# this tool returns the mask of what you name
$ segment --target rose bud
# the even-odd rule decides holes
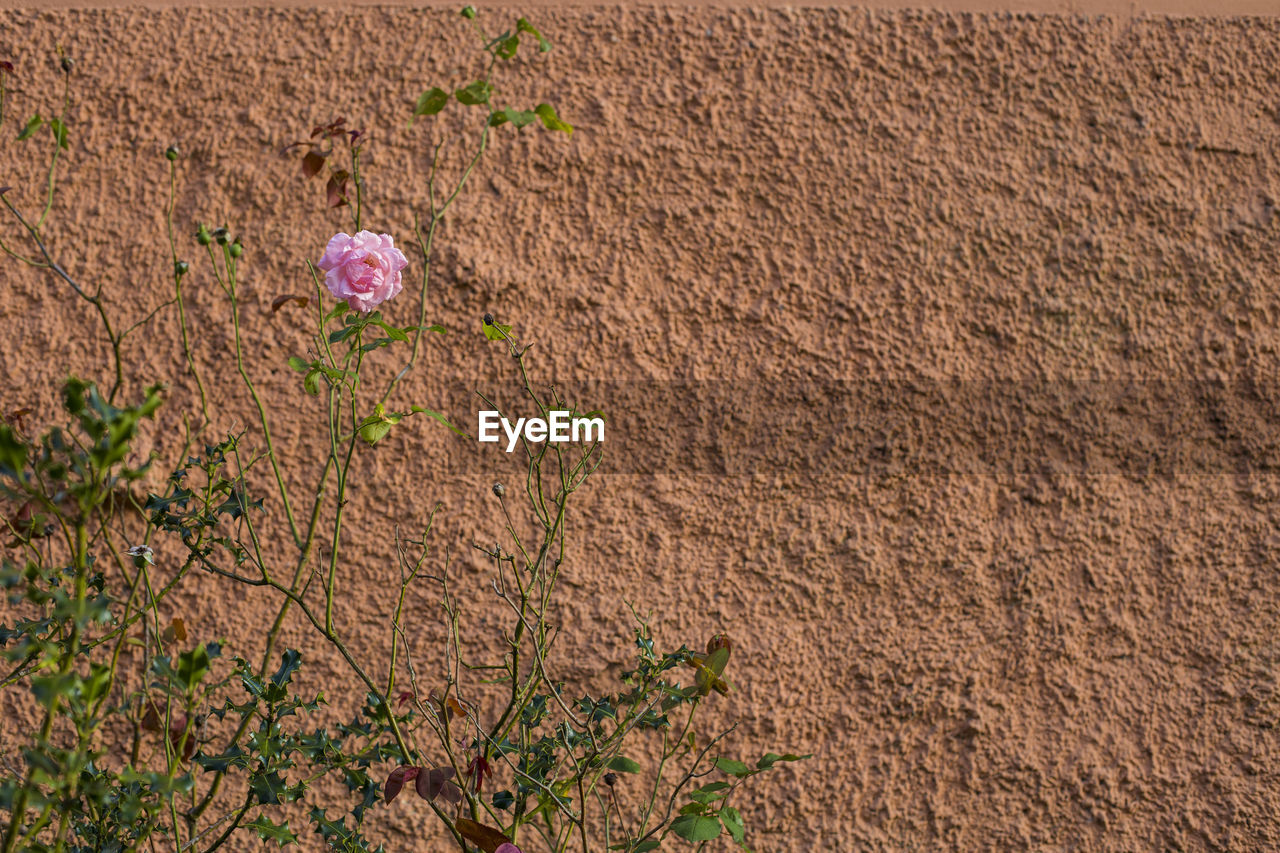
[[[707,646],[707,653],[709,655],[722,648],[732,651],[732,643],[727,634],[722,633],[718,633],[709,640]]]

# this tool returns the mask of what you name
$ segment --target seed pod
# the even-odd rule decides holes
[[[177,261],[175,264],[175,273],[178,277],[186,274],[189,268],[188,262],[183,261]]]
[[[501,483],[495,483],[492,488],[494,495],[501,499],[505,494],[505,486]]]
[[[212,237],[202,224],[198,229],[196,236],[197,242],[202,246],[208,246],[212,241]]]
[[[165,157],[170,161],[177,161],[179,154],[178,147],[170,145],[165,152]]]
[[[604,781],[607,786],[612,787],[616,784],[617,778],[616,773],[609,772],[603,777]]]
[[[232,243],[229,248],[229,252],[232,258],[239,258],[243,252],[243,248],[241,244],[238,240]]]
[[[491,313],[485,313],[483,317],[483,321],[484,325],[489,326],[494,325],[495,319]]]
[[[74,66],[74,61],[68,57],[63,57],[61,60],[60,65],[63,72],[69,74],[72,70]]]

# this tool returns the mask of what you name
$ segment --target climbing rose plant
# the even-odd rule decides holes
[[[444,413],[401,399],[401,381],[423,360],[425,336],[446,331],[427,322],[430,261],[446,215],[479,167],[493,135],[535,126],[567,136],[574,131],[551,104],[501,105],[498,79],[522,47],[548,52],[551,43],[525,18],[494,35],[468,6],[458,19],[479,43],[475,76],[425,90],[409,111],[433,135],[444,132],[430,121],[445,110],[464,110],[476,126],[471,153],[451,165],[438,137],[407,257],[389,234],[364,228],[366,135],[337,118],[286,149],[306,180],[324,177],[318,213],[351,219],[323,248],[302,246],[298,282],[271,304],[309,332],[309,344],[287,360],[298,375],[297,400],[271,409],[246,368],[262,351],[243,335],[241,266],[253,262],[246,241],[226,226],[182,228],[173,221],[182,151],[166,149],[169,194],[163,239],[172,293],[142,316],[123,316],[146,291],[117,306],[49,248],[59,161],[77,155],[71,113],[74,62],[60,54],[61,108],[22,123],[15,143],[47,159],[47,195],[32,208],[0,181],[0,200],[9,218],[0,240],[7,263],[26,263],[92,309],[112,356],[105,376],[65,382],[61,412],[9,411],[0,427],[0,506],[6,540],[0,559],[2,690],[19,715],[3,729],[14,749],[0,763],[2,850],[240,849],[263,842],[350,851],[383,849],[369,815],[392,809],[427,809],[445,845],[469,853],[620,850],[634,853],[719,839],[750,849],[738,792],[758,775],[808,756],[769,752],[749,764],[727,754],[727,731],[705,731],[696,723],[709,703],[733,703],[730,637],[660,649],[648,617],[635,609],[631,663],[612,690],[594,694],[559,677],[552,613],[580,554],[569,536],[568,513],[605,457],[600,441],[565,451],[524,444],[524,489],[491,488],[508,525],[492,544],[470,546],[489,568],[490,607],[476,614],[449,556],[431,548],[434,513],[413,532],[385,531],[397,574],[383,598],[390,653],[361,648],[336,607],[349,583],[347,538],[353,529],[366,535],[385,520],[351,517],[354,490],[354,460],[416,414],[466,436]],[[193,403],[181,413],[182,433],[144,459],[136,445],[168,398],[164,388],[127,379],[122,360],[142,329],[179,340]],[[517,377],[522,393],[504,416],[588,408],[533,380],[528,348],[511,325],[477,309],[478,330]],[[247,586],[271,597],[270,617],[256,633],[200,638],[177,609],[185,594],[239,603]],[[206,374],[206,342],[189,326],[185,287],[192,283],[221,291],[234,369]],[[327,449],[317,465],[280,453],[271,424],[319,414],[305,424]],[[242,392],[253,403],[254,421],[222,433],[211,410],[212,388]],[[299,672],[321,651],[344,668],[335,683],[305,690]],[[281,649],[282,629],[293,620],[310,631],[311,646]],[[0,61],[0,138],[6,133],[5,85],[23,70]],[[492,643],[479,642],[495,606],[505,621]],[[423,619],[439,626],[443,643],[425,649]],[[380,382],[368,368],[378,359],[396,368]],[[436,604],[429,616],[409,610],[425,594]],[[402,296],[406,274],[419,276],[410,305]],[[394,322],[381,311],[394,309],[413,322]]]

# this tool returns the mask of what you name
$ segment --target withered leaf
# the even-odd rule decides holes
[[[495,853],[501,845],[511,843],[510,839],[498,830],[465,818],[461,818],[456,821],[455,827],[461,835],[469,841],[478,846],[487,853]]]
[[[276,313],[286,304],[291,301],[296,303],[300,308],[306,308],[309,303],[309,297],[298,295],[284,295],[274,299],[271,306],[272,313]]]

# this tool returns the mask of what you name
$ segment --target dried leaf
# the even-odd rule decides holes
[[[284,295],[273,300],[271,307],[272,313],[276,313],[286,304],[291,301],[295,302],[300,308],[306,308],[309,303],[308,297],[297,295]]]
[[[511,841],[502,833],[495,829],[465,818],[461,818],[456,821],[455,827],[462,836],[467,840],[478,846],[487,853],[496,853],[502,845],[510,845]]]

